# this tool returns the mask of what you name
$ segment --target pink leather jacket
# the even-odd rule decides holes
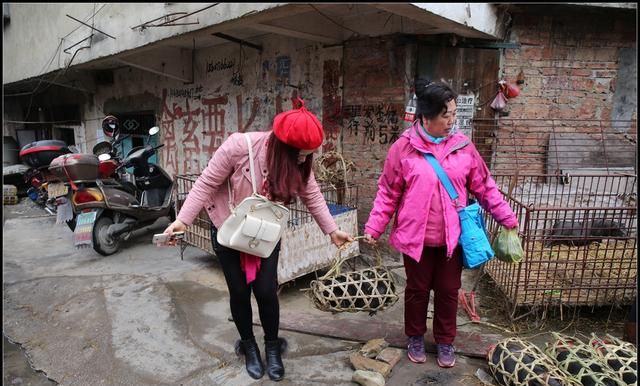
[[[194,184],[176,218],[188,226],[191,225],[203,207],[215,226],[219,228],[230,213],[228,184],[230,180],[234,206],[253,193],[252,189],[247,144],[243,133],[233,133],[229,137],[214,154],[208,164]],[[312,172],[304,191],[300,193],[301,200],[309,210],[323,232],[327,234],[339,229],[330,213],[323,196]],[[266,132],[249,132],[253,150],[257,189],[259,194],[267,173],[266,164],[267,143],[271,131]]]
[[[392,227],[389,243],[399,251],[420,262],[422,254],[431,200],[434,195],[434,187],[441,183],[432,167],[422,154],[429,151],[414,125],[405,131],[397,141],[390,147],[378,185],[378,191],[368,220],[365,226],[365,232],[378,239],[395,213],[396,219]],[[486,165],[475,147],[468,137],[461,133],[456,133],[441,143],[446,149],[438,159],[459,195],[458,201],[463,207],[467,205],[467,189],[475,196],[479,204],[492,215],[497,222],[510,229],[518,225],[518,220],[498,189]],[[454,204],[443,187],[439,192],[443,210],[447,256],[452,256],[460,235],[460,226],[459,217]]]

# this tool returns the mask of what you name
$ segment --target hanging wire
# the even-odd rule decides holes
[[[41,69],[39,73],[36,77],[40,77],[45,74],[45,73],[50,66],[54,58],[60,54],[60,49],[65,39],[78,29],[82,27],[82,24],[68,33],[60,39],[60,42],[53,55],[47,64]],[[44,79],[40,78],[38,83],[33,91],[13,94],[5,94],[5,96],[11,96],[32,95],[37,93]],[[94,6],[94,12],[90,15],[83,20],[88,21],[89,19],[94,18],[96,14],[100,12],[108,3],[104,3],[98,10],[95,10],[95,3]],[[55,81],[63,73],[57,73],[51,81]],[[44,92],[51,86],[51,82],[46,88],[39,92]],[[26,111],[30,112],[30,108]],[[30,106],[32,102],[30,99]],[[67,64],[67,69],[69,66]]]
[[[332,19],[332,18],[322,12],[312,4],[309,4],[314,10],[327,19],[336,25],[342,28],[351,32],[356,36],[360,36],[360,33],[345,26],[340,24]]]
[[[92,18],[94,18],[96,14],[100,12],[105,6],[110,4],[111,3],[106,3],[100,7],[96,12],[94,3],[94,13],[84,19],[85,22]],[[83,26],[81,25],[79,25],[61,39],[65,39],[70,35],[77,30]]]

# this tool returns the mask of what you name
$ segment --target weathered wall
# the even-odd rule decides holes
[[[274,10],[287,3],[222,3],[195,14],[187,20],[192,21],[199,20],[200,24],[182,25],[166,28],[149,28],[143,31],[130,28],[174,12],[193,13],[212,4],[202,3],[107,3],[103,4],[85,3],[15,3],[9,5],[10,23],[3,31],[3,49],[12,55],[3,55],[3,83],[6,84],[66,67],[73,60],[74,65],[141,47],[158,41],[240,18],[244,15]],[[91,35],[91,29],[66,16],[69,15],[115,38],[115,40],[96,31],[90,49],[78,49],[88,44],[89,40],[73,46]]]
[[[515,13],[509,41],[521,43],[520,49],[506,49],[503,57],[504,78],[514,84],[520,71],[524,76],[525,83],[521,87],[521,95],[508,101],[508,118],[513,119],[579,120],[592,121],[594,125],[573,123],[573,130],[594,133],[614,127],[623,132],[635,131],[635,124],[615,122],[611,120],[637,120],[637,89],[636,36],[636,25],[634,12],[614,10],[600,10],[596,12],[575,7],[569,12],[556,12],[547,15],[543,11]],[[542,149],[547,146],[548,135],[541,135],[525,144],[531,149]],[[543,173],[545,169],[541,158],[536,164],[528,165],[529,172]],[[513,154],[502,154],[503,157],[513,157]],[[551,131],[551,122],[546,125]],[[525,125],[518,130],[526,130]]]
[[[334,70],[339,69],[342,58],[342,47],[326,48],[300,40],[266,36],[262,41],[254,40],[264,48],[261,55],[257,50],[244,46],[241,51],[239,44],[229,44],[196,51],[193,84],[186,84],[134,69],[125,68],[115,71],[113,87],[100,87],[94,99],[94,108],[86,110],[87,119],[99,120],[107,113],[153,110],[165,145],[161,153],[161,162],[171,174],[184,174],[201,173],[213,153],[230,133],[248,131],[269,130],[274,114],[291,108],[291,97],[298,96],[303,98],[308,109],[323,120],[323,99],[341,101],[340,73]],[[322,84],[324,71],[334,75],[329,85]],[[332,135],[333,140],[326,146],[337,142],[337,135]],[[88,139],[93,135],[89,130]],[[93,133],[94,138],[100,134]]]
[[[368,39],[346,43],[344,54],[344,100],[342,113],[343,119],[342,144],[344,157],[354,162],[356,170],[353,174],[352,183],[359,185],[359,205],[358,209],[360,232],[367,219],[377,190],[377,181],[381,172],[389,146],[395,141],[405,128],[403,117],[405,103],[409,90],[408,81],[414,78],[413,67],[407,68],[406,63],[414,63],[415,46],[400,44],[391,37],[379,39]]]
[[[548,16],[518,14],[514,16],[511,40],[522,45],[520,49],[506,49],[504,59],[505,77],[514,82],[521,69],[526,77],[520,97],[510,101],[510,115],[525,118],[596,119],[611,120],[618,75],[623,64],[620,60],[626,49],[634,48],[636,27],[634,17],[615,17],[616,13],[609,12],[577,14],[573,13]],[[630,99],[636,99],[628,91],[624,91]],[[626,107],[631,110],[635,109],[635,102]],[[626,78],[633,83],[637,80]]]

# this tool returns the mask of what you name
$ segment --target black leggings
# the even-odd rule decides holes
[[[252,289],[257,302],[261,323],[263,327],[265,340],[278,340],[279,320],[279,304],[277,292],[278,287],[277,278],[277,269],[280,245],[279,243],[269,258],[261,258],[261,266],[253,283],[247,284],[245,274],[240,267],[240,252],[218,244],[216,238],[217,230],[212,224],[211,233],[213,248],[222,266],[230,296],[230,306],[233,319],[241,338],[245,340],[254,338],[252,322],[253,322],[251,300],[250,296]]]

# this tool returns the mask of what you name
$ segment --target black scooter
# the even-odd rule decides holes
[[[174,184],[173,179],[159,166],[148,161],[164,144],[155,147],[148,145],[133,148],[117,166],[118,178],[97,179],[94,187],[82,187],[73,192],[72,203],[76,221],[73,238],[75,247],[90,246],[101,255],[110,255],[116,253],[120,248],[122,241],[128,239],[132,231],[153,224],[159,217],[169,217],[172,222],[175,218],[173,188]],[[108,161],[111,157],[111,151],[98,155],[99,161]],[[156,135],[161,129],[154,127],[149,130],[149,136]],[[125,169],[133,167],[133,175],[129,174]]]

